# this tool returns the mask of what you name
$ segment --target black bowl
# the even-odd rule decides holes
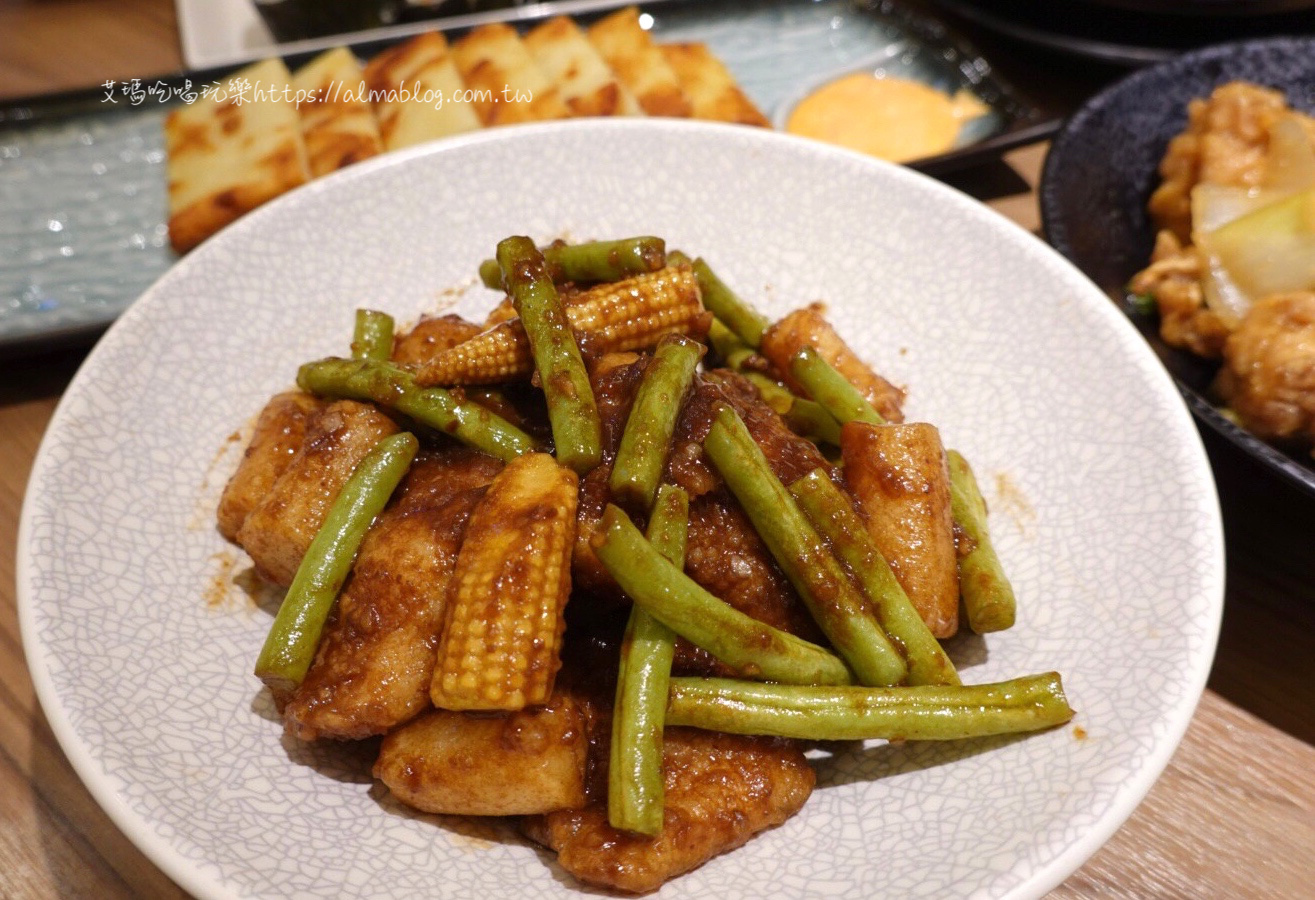
[[[1089,100],[1064,125],[1047,155],[1039,193],[1043,233],[1048,242],[1075,264],[1127,312],[1169,370],[1195,416],[1249,455],[1315,496],[1315,461],[1302,449],[1287,451],[1266,443],[1225,418],[1208,397],[1217,366],[1186,351],[1170,348],[1159,338],[1156,318],[1138,314],[1125,289],[1130,277],[1147,264],[1155,233],[1146,210],[1147,199],[1159,181],[1157,168],[1169,140],[1185,128],[1187,101],[1208,95],[1217,85],[1240,79],[1282,89],[1293,107],[1315,113],[1315,38],[1267,38],[1208,47],[1130,75]]]
[[[1315,0],[1057,0],[933,0],[956,16],[1002,35],[1039,48],[1115,66],[1138,68],[1175,58],[1178,54],[1221,42],[1278,35],[1310,35],[1315,32]]]

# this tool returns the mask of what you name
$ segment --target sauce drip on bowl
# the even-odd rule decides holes
[[[880,77],[860,71],[825,84],[798,103],[787,120],[786,130],[792,133],[825,141],[895,162],[901,162],[941,153],[954,147],[963,124],[988,112],[989,108],[972,94],[963,90],[951,97],[920,82],[898,78]]]

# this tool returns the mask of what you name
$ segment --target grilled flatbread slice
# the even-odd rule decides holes
[[[475,28],[453,46],[453,55],[459,72],[474,95],[474,104],[485,125],[491,126],[568,117],[569,111],[550,80],[539,67],[514,28],[504,23],[491,23]]]
[[[482,121],[465,95],[465,85],[458,72],[445,37],[439,32],[427,32],[382,52],[367,62],[364,74],[385,148],[393,150],[422,142],[478,129]]]
[[[343,46],[323,53],[295,73],[292,84],[312,177],[322,176],[352,163],[381,153],[384,145],[370,104],[361,67],[352,52]]]
[[[741,89],[723,63],[702,43],[675,43],[660,45],[661,54],[676,74],[684,92],[691,102],[693,117],[733,123],[770,127],[769,121]]]
[[[640,25],[638,8],[629,7],[611,14],[595,23],[588,29],[588,38],[614,72],[617,78],[637,99],[643,110],[649,115],[685,117],[691,115],[691,103],[681,86],[679,79],[649,35]]]
[[[239,216],[309,179],[306,152],[290,88],[291,75],[281,60],[272,58],[238,71],[215,92],[171,113],[164,126],[168,159],[169,227],[171,244],[178,253],[185,252]]]
[[[572,116],[643,115],[643,111],[633,94],[619,82],[610,68],[573,19],[563,16],[552,19],[531,30],[522,40],[534,59],[556,89]]]

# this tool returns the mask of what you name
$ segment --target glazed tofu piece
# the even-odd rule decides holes
[[[453,57],[462,78],[475,96],[474,105],[484,125],[492,126],[569,117],[569,111],[551,82],[536,62],[514,28],[504,23],[490,23],[474,29],[453,46]]]
[[[947,459],[937,429],[930,424],[876,425],[850,421],[842,429],[841,442],[845,478],[866,519],[869,534],[934,636],[941,638],[952,636],[958,630],[959,588]]]
[[[780,825],[800,809],[812,792],[816,777],[800,749],[785,741],[668,727],[665,733],[663,760],[665,787],[664,823],[655,839],[615,829],[608,824],[605,799],[581,809],[566,809],[526,819],[522,828],[532,839],[556,851],[561,867],[586,884],[611,890],[645,893],[717,856],[738,847],[763,830]]]
[[[524,36],[524,43],[573,116],[643,115],[642,110],[633,94],[619,82],[610,68],[576,23],[568,17],[560,16],[543,23]]]
[[[763,335],[760,351],[773,365],[786,383],[797,393],[803,394],[802,388],[790,377],[790,361],[799,350],[811,346],[852,384],[856,387],[881,415],[889,422],[903,422],[901,408],[904,392],[870,369],[847,344],[825,317],[821,304],[813,304],[792,312],[769,328]]]
[[[478,114],[464,93],[465,86],[452,58],[446,38],[439,32],[427,32],[382,52],[367,62],[364,75],[385,148],[392,150],[443,137],[479,129],[482,125]]]
[[[370,405],[342,399],[313,412],[306,422],[305,438],[294,458],[243,522],[235,540],[250,555],[260,575],[278,585],[289,586],[304,555],[339,492],[356,467],[380,439],[399,431],[394,421]]]
[[[463,342],[483,330],[480,326],[469,322],[454,314],[423,317],[415,326],[395,338],[391,358],[394,363],[410,369],[419,369],[440,352],[447,350]]]
[[[337,47],[320,55],[294,73],[292,84],[312,178],[318,177],[383,152],[383,143],[369,99],[361,67],[352,52],[344,47]]]
[[[691,115],[697,118],[770,128],[770,123],[758,108],[740,88],[727,68],[704,43],[674,43],[660,45],[663,57],[676,74],[691,105]]]
[[[640,22],[638,8],[628,7],[611,14],[595,23],[587,30],[588,38],[615,74],[620,83],[632,93],[645,113],[654,116],[689,117],[693,108],[681,85],[680,80]]]
[[[287,732],[300,739],[355,739],[380,734],[426,710],[436,648],[443,623],[449,584],[469,515],[502,465],[495,459],[466,448],[452,448],[418,457],[390,504],[367,533],[307,676],[286,701],[283,711]]]
[[[399,801],[425,812],[460,815],[528,815],[584,806],[589,744],[585,711],[572,695],[557,691],[546,704],[505,715],[481,715],[445,710],[432,710],[389,734],[383,743],[373,772]]]
[[[260,503],[276,481],[292,462],[304,442],[307,421],[314,412],[324,407],[326,403],[300,391],[291,391],[274,396],[259,415],[252,436],[239,465],[227,484],[219,502],[217,517],[219,530],[226,539],[233,541],[248,516]]]
[[[628,351],[604,354],[593,361],[590,367],[591,385],[602,425],[603,463],[589,472],[580,480],[575,548],[572,559],[573,584],[590,595],[590,600],[602,602],[600,608],[614,608],[629,602],[612,576],[598,559],[591,542],[606,507],[614,499],[609,484],[611,465],[616,455],[639,383],[652,356]]]

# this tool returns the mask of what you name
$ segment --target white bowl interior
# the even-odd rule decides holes
[[[213,530],[214,503],[242,448],[233,439],[271,394],[290,385],[300,361],[346,352],[355,307],[381,308],[406,321],[443,306],[480,316],[494,298],[475,284],[475,267],[506,234],[583,238],[652,233],[708,261],[741,295],[771,314],[820,298],[851,343],[886,376],[909,387],[909,418],[931,420],[973,462],[992,507],[994,535],[1021,602],[1014,630],[953,644],[967,682],[1060,670],[1077,715],[1073,725],[1019,740],[849,748],[818,760],[819,787],[799,816],[667,886],[658,897],[1040,895],[1074,869],[1124,820],[1161,770],[1189,721],[1213,654],[1222,598],[1222,538],[1213,484],[1198,438],[1169,379],[1129,324],[1094,286],[1035,238],[966,197],[911,172],[812,143],[752,130],[695,123],[599,122],[517,128],[442,143],[359,166],[290,194],[228,229],[169,272],[109,332],[65,395],[34,469],[19,540],[20,600],[25,646],[46,714],[78,771],[125,832],[183,886],[202,897],[570,896],[580,888],[508,826],[412,814],[371,783],[369,749],[289,743],[250,670],[270,619],[231,581],[248,563]]]

